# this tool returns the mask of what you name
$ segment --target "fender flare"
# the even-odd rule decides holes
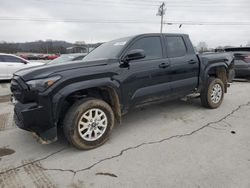
[[[116,93],[119,100],[120,102],[121,100],[121,94],[119,89],[120,87],[120,85],[117,81],[113,81],[109,78],[99,78],[101,79],[91,80],[81,81],[73,83],[70,84],[64,87],[55,94],[52,98],[52,99],[53,119],[56,125],[58,124],[59,116],[61,112],[65,99],[71,94],[78,91],[88,89],[100,87],[109,87],[113,89]]]
[[[209,76],[208,72],[213,68],[217,68],[221,67],[225,68],[225,69],[228,75],[228,65],[224,62],[217,62],[212,64],[211,64],[206,67],[204,67],[204,71],[200,71],[204,73],[200,75],[200,83],[201,83],[199,88],[198,89],[200,92],[203,88],[205,84],[206,86],[206,84],[208,80]]]
[[[228,73],[228,68],[227,64],[223,62],[218,62],[220,63],[216,63],[209,65],[211,66],[206,67],[204,74],[204,76],[207,76],[209,71],[213,68],[216,67],[216,68],[221,67],[225,68],[225,69]]]

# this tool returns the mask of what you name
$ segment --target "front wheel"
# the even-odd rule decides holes
[[[65,136],[70,143],[79,149],[90,149],[95,148],[105,143],[108,139],[111,133],[114,126],[114,114],[109,104],[108,104],[102,100],[91,98],[86,98],[75,103],[68,111],[64,119],[63,127]]]
[[[204,107],[212,109],[218,108],[221,104],[223,100],[224,96],[224,91],[225,91],[223,82],[218,78],[209,78],[208,82],[206,86],[201,93],[200,98],[201,96],[201,102]]]

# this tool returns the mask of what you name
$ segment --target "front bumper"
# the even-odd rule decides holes
[[[14,110],[14,120],[16,124],[18,127],[27,131],[33,132],[41,143],[50,143],[57,140],[57,129],[53,122],[51,118],[50,112],[47,107],[40,106],[36,103],[31,103],[23,104],[19,102],[18,101],[15,105]]]
[[[48,95],[42,96],[35,92],[30,91],[26,83],[18,76],[14,76],[11,82],[11,90],[13,94],[12,100],[14,104],[14,119],[17,126],[22,129],[32,132],[36,135],[36,138],[40,137],[39,141],[43,143],[48,143],[57,140],[57,127],[53,120],[52,109],[51,111],[52,106]]]

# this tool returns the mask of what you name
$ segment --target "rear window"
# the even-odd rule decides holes
[[[168,57],[180,57],[185,55],[187,51],[184,41],[182,37],[165,37],[165,40],[167,45],[167,49]]]

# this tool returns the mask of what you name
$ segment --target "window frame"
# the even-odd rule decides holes
[[[183,37],[184,36],[170,36],[166,35],[165,37],[164,35],[165,46],[167,54],[167,57],[170,58],[178,58],[183,57],[188,54],[188,50],[187,45]],[[168,43],[168,38],[172,38],[170,37],[174,38],[173,37],[177,38],[181,38],[182,41],[184,45],[185,49],[185,54],[179,56],[175,56],[171,57],[169,50]]]
[[[123,51],[120,56],[120,59],[123,59],[130,50],[131,47],[139,40],[146,38],[150,38],[155,37],[159,38],[160,42],[161,48],[162,57],[154,58],[147,59],[145,58],[131,61],[134,62],[147,61],[151,61],[163,59],[165,58],[164,48],[165,49],[164,43],[161,35],[143,35],[145,36],[140,36],[136,37],[127,45]]]

